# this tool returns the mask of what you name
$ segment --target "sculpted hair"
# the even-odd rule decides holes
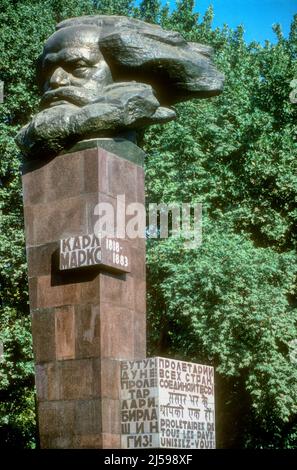
[[[158,100],[165,105],[169,105],[195,97],[200,98],[206,98],[219,94],[222,89],[223,79],[213,65],[211,59],[214,50],[209,46],[196,43],[189,43],[177,32],[167,31],[156,25],[146,23],[140,20],[119,16],[94,15],[67,19],[57,24],[56,31],[66,28],[77,28],[88,25],[98,27],[98,42],[99,48],[111,70],[114,81],[137,81],[151,85]],[[43,55],[40,56],[38,64],[39,76],[41,71],[40,67]]]

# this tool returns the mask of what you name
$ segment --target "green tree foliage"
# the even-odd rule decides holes
[[[157,0],[143,0],[140,4],[138,16],[144,21],[151,23],[158,23],[159,19],[160,11],[160,2]]]
[[[279,26],[275,26],[276,44],[245,44],[242,29],[212,29],[213,12],[210,8],[202,19],[194,10],[193,0],[180,0],[172,12],[157,1],[142,1],[138,6],[133,1],[49,0],[2,0],[0,7],[0,78],[5,84],[5,101],[0,106],[0,339],[4,344],[4,359],[0,364],[0,445],[26,447],[34,446],[35,434],[34,382],[24,243],[20,170],[21,159],[13,140],[16,132],[37,109],[38,99],[34,65],[46,38],[53,32],[56,22],[68,17],[96,13],[132,15],[181,32],[188,40],[211,44],[216,50],[215,61],[226,76],[225,90],[221,96],[206,101],[194,100],[176,106],[179,119],[162,127],[155,126],[146,131],[142,144],[146,152],[146,185],[148,202],[186,202],[203,204],[203,243],[199,248],[187,249],[180,239],[148,240],[148,307],[150,352],[214,365],[216,370],[218,444],[222,447],[297,447],[297,374],[290,347],[291,341],[297,338],[296,289],[296,120],[297,106],[289,102],[290,81],[297,76],[297,16],[293,21],[289,38],[284,39]]]
[[[296,447],[296,416],[297,382],[296,363],[290,362],[290,344],[296,337],[296,190],[296,106],[289,102],[290,82],[296,75],[296,17],[293,23],[290,40],[283,39],[277,26],[278,40],[276,45],[268,43],[263,47],[256,43],[245,45],[242,27],[233,32],[226,27],[221,31],[211,29],[212,12],[208,11],[203,21],[185,35],[192,40],[213,44],[217,51],[216,58],[219,67],[226,75],[225,91],[220,97],[205,101],[193,101],[177,106],[179,119],[163,128],[152,128],[146,132],[144,146],[148,156],[146,164],[147,196],[149,202],[203,202],[203,244],[195,250],[186,250],[181,242],[174,240],[150,241],[148,250],[149,316],[151,351],[214,364],[217,372],[218,442],[223,447]],[[174,28],[179,20],[175,11],[167,21],[167,26]],[[188,9],[187,23],[192,18]]]

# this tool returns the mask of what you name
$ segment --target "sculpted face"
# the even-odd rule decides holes
[[[160,27],[131,18],[116,16],[95,15],[72,18],[57,25],[57,30],[47,41],[38,63],[39,67],[38,80],[42,88],[41,109],[18,133],[16,141],[24,155],[30,159],[51,157],[83,140],[121,135],[125,132],[135,131],[150,125],[168,122],[176,117],[175,111],[169,107],[178,102],[194,98],[207,98],[219,94],[222,90],[224,78],[211,61],[212,49],[205,45],[187,42],[179,33],[165,30]]]
[[[45,108],[62,105],[70,105],[81,107],[93,102],[101,96],[103,88],[107,85],[113,82],[110,69],[103,57],[99,49],[99,40],[100,28],[93,26],[82,26],[78,27],[68,27],[57,31],[49,38],[45,45],[41,61],[41,76],[42,86],[44,93],[41,100],[41,107]]]

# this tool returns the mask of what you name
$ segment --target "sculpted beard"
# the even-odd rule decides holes
[[[65,86],[63,87],[47,91],[43,94],[41,99],[40,104],[41,109],[43,109],[59,105],[61,104],[66,105],[70,105],[78,107],[82,107],[92,102],[95,102],[96,98],[98,98],[97,94],[93,91],[85,88],[80,88],[73,86]]]

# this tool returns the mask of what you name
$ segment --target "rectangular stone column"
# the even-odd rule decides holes
[[[94,212],[98,203],[109,203],[117,210],[117,195],[125,195],[126,205],[136,202],[144,204],[144,174],[142,166],[142,152],[132,143],[120,140],[102,139],[88,142],[89,148],[79,149],[71,153],[61,155],[45,163],[37,162],[26,167],[23,173],[23,190],[30,301],[35,362],[39,428],[41,448],[120,448],[120,360],[144,359],[146,352],[145,286],[145,240],[138,238],[125,241],[130,253],[130,273],[111,272],[97,267],[60,271],[58,261],[59,240],[80,235],[92,234],[98,217]]]

